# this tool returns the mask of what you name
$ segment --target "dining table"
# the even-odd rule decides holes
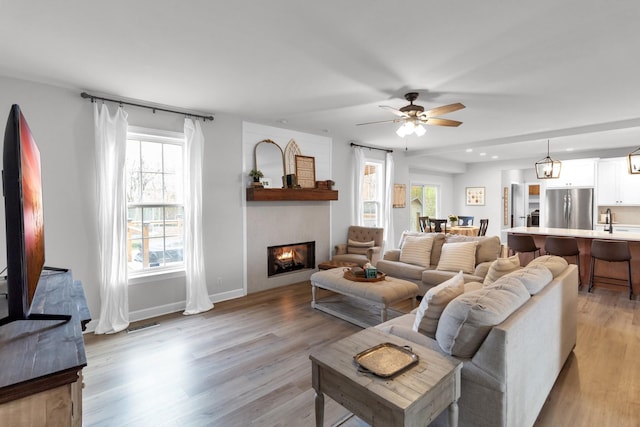
[[[478,236],[479,232],[479,226],[453,226],[447,228],[447,231],[452,234],[456,234],[470,236]]]

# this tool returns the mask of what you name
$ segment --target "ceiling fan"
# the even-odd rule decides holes
[[[400,118],[396,119],[356,124],[359,125],[364,125],[382,123],[403,123],[396,132],[401,137],[414,133],[418,136],[424,135],[426,131],[422,124],[430,125],[456,127],[463,122],[435,117],[465,108],[462,103],[456,103],[443,106],[424,111],[424,107],[413,103],[418,97],[420,93],[414,92],[409,92],[403,97],[411,103],[399,109],[384,105],[379,106],[390,110]]]

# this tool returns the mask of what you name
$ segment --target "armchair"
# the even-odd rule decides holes
[[[332,259],[333,261],[352,262],[362,266],[368,262],[375,265],[381,257],[383,242],[383,228],[355,226],[350,226],[348,230],[347,243],[339,244],[335,246],[335,254]]]

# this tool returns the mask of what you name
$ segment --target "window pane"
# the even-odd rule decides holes
[[[161,172],[163,163],[162,160],[162,144],[144,141],[141,141],[141,170],[145,172]]]
[[[175,174],[165,174],[164,177],[164,202],[169,203],[177,203],[182,202],[183,182],[182,177]]]
[[[126,150],[126,167],[128,171],[140,171],[140,141],[136,140],[128,140]]]
[[[156,208],[144,208],[143,211],[144,225],[145,229],[144,236],[147,237],[156,237],[164,235],[164,222],[163,207],[158,207]]]
[[[183,232],[183,207],[166,207],[165,210],[165,236],[179,236],[182,240]]]
[[[155,202],[159,203],[163,202],[163,175],[160,173],[146,173],[141,173],[142,187],[142,202],[151,203]]]
[[[182,167],[182,146],[171,144],[163,144],[164,154],[164,173],[181,173]]]

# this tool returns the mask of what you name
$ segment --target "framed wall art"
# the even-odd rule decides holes
[[[296,171],[297,184],[302,188],[315,188],[315,158],[313,157],[299,155],[295,155]]]
[[[405,184],[394,184],[393,202],[392,207],[395,208],[406,208],[406,188]]]
[[[465,197],[466,205],[485,205],[485,187],[466,187],[466,192]]]

